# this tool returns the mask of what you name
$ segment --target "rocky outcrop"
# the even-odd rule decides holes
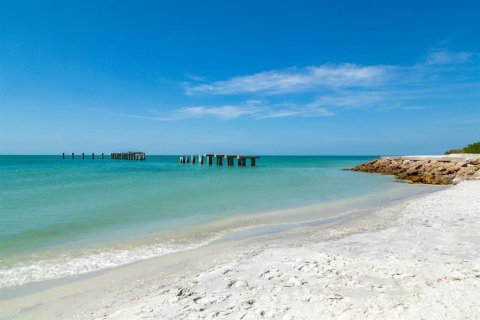
[[[383,157],[378,159],[367,162],[351,169],[353,171],[376,173],[393,175],[399,179],[404,179],[414,183],[435,184],[439,185],[454,184],[464,180],[476,179],[480,179],[480,159],[463,159],[443,161],[427,159],[413,160],[398,158]]]

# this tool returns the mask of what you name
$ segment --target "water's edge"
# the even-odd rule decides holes
[[[338,210],[333,210],[331,215],[327,217],[315,218],[316,214],[309,212],[326,206],[324,203],[316,204],[302,207],[286,209],[283,213],[288,215],[288,211],[294,211],[306,213],[301,220],[278,220],[274,223],[268,222],[273,215],[278,215],[278,212],[272,213],[264,213],[262,219],[256,220],[263,222],[255,225],[244,226],[236,228],[232,228],[205,241],[189,247],[186,247],[156,255],[153,255],[107,267],[80,273],[70,274],[60,277],[49,279],[44,279],[40,281],[28,282],[18,286],[6,287],[0,288],[0,298],[5,299],[17,297],[42,291],[58,286],[98,276],[113,269],[125,267],[134,264],[185,251],[189,251],[207,246],[247,240],[276,234],[281,236],[282,233],[296,229],[309,228],[325,225],[326,226],[346,222],[351,219],[361,217],[385,207],[389,207],[403,202],[422,197],[427,194],[439,191],[448,187],[430,186],[408,185],[408,187],[412,188],[411,192],[403,193],[397,197],[385,199],[381,201],[376,201],[360,199],[354,199],[346,205],[341,203],[330,203],[331,207]]]

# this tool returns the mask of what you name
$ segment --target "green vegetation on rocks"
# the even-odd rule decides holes
[[[464,153],[476,154],[480,154],[480,142],[476,142],[476,143],[471,144],[461,149],[454,149],[446,151],[445,154]]]

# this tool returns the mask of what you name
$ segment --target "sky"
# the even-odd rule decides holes
[[[63,152],[107,152],[138,150],[151,154],[235,153],[241,154],[350,155],[431,154],[464,146],[480,139],[480,1],[259,1],[147,1],[141,0],[67,1],[18,1],[0,0],[0,154],[59,154]]]

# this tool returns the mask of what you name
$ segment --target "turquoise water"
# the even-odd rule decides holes
[[[229,222],[239,218],[257,218],[264,212],[360,197],[408,188],[405,184],[395,182],[391,177],[342,171],[374,157],[283,157],[267,156],[259,159],[256,167],[237,167],[178,164],[178,156],[150,156],[144,161],[62,159],[58,156],[0,156],[0,287],[11,286],[110,267],[200,245],[228,229]],[[244,219],[243,226],[249,226],[248,219]]]

